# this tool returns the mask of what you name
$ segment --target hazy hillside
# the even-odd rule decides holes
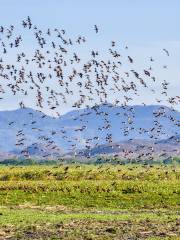
[[[84,149],[86,143],[86,139],[89,139],[91,146],[106,144],[106,137],[108,133],[111,133],[113,142],[124,141],[130,139],[140,139],[151,140],[152,136],[156,136],[157,140],[166,139],[179,133],[180,112],[171,110],[170,108],[155,105],[149,106],[136,106],[124,108],[109,104],[98,106],[92,109],[85,109],[72,111],[58,118],[47,116],[40,112],[30,109],[20,109],[12,111],[0,111],[0,152],[18,152],[23,146],[21,147],[16,146],[17,140],[24,138],[24,146],[28,147],[31,146],[32,153],[39,153],[38,147],[34,148],[34,144],[43,147],[48,151],[46,147],[47,141],[54,141],[59,148],[62,154],[71,150],[70,145],[75,144],[77,148]],[[163,108],[164,113],[159,117],[155,117]],[[153,129],[157,120],[159,122],[155,129]],[[18,137],[16,135],[20,133]],[[22,132],[25,135],[21,135]]]

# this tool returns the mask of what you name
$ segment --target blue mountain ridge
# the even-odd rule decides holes
[[[153,113],[163,110],[165,113],[166,117],[161,116],[158,119],[161,126],[160,131],[157,136],[157,140],[167,139],[172,136],[179,134],[180,112],[171,109],[165,106],[153,105],[143,106],[139,105],[129,106],[125,108],[120,106],[114,106],[110,104],[104,104],[91,108],[87,108],[78,110],[74,110],[65,114],[58,118],[54,118],[38,111],[28,108],[6,111],[0,111],[0,152],[18,152],[20,148],[15,145],[17,142],[17,132],[23,130],[25,141],[25,146],[27,147],[32,145],[35,143],[41,147],[45,146],[42,140],[45,136],[54,141],[57,146],[61,149],[62,153],[67,152],[71,150],[71,144],[75,143],[78,149],[83,149],[86,144],[86,139],[98,138],[98,140],[93,140],[91,143],[101,145],[106,143],[106,138],[107,134],[111,133],[113,142],[125,141],[129,139],[150,139],[151,134],[149,130],[155,127],[154,123],[157,119]],[[103,126],[107,124],[104,120],[104,116],[110,124],[110,128],[103,128]],[[133,116],[133,123],[129,124],[127,120]],[[124,134],[124,129],[127,129],[128,134]],[[142,128],[148,131],[138,131]],[[132,108],[132,111],[128,111],[128,108]],[[75,131],[78,129],[83,129],[85,130]],[[53,130],[56,134],[52,135]],[[63,130],[66,133],[63,135]]]

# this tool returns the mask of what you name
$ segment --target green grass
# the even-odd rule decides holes
[[[179,165],[175,166],[171,165],[154,165],[150,166],[134,165],[116,166],[118,165],[104,165],[100,166],[88,165],[75,165],[53,166],[40,166],[29,166],[23,167],[19,166],[15,167],[11,166],[0,166],[0,181],[15,180],[61,180],[70,180],[74,181],[87,180],[145,180],[151,181],[158,180],[179,180],[180,176]],[[65,169],[68,166],[69,168],[66,172]]]
[[[0,182],[0,205],[15,205],[29,203],[36,205],[60,205],[73,206],[77,207],[80,206],[84,208],[88,207],[103,208],[127,209],[134,208],[172,208],[177,209],[180,205],[180,201],[179,194],[180,190],[178,185],[178,181],[169,182],[164,180],[162,181],[151,182],[145,181],[133,181],[131,180],[127,181],[123,180],[117,181],[113,181],[101,180],[97,181],[83,180],[81,182],[73,181],[35,181],[21,181]]]
[[[84,207],[125,209],[135,208],[139,209],[144,208],[179,208],[180,204],[179,193],[180,193],[179,178],[180,176],[179,167],[169,166],[168,167],[164,166],[147,167],[139,166],[116,166],[106,165],[101,168],[93,166],[69,166],[67,171],[64,170],[66,166],[55,167],[45,166],[21,167],[4,167],[0,168],[0,205],[15,205],[27,203],[38,205],[62,205],[79,207],[78,206]]]
[[[68,165],[68,169],[64,166],[46,166],[41,166],[11,167],[1,166],[0,171],[0,238],[10,237],[7,239],[130,239],[178,239],[179,235],[179,226],[180,188],[180,170],[179,166],[159,166],[147,166],[133,165],[121,166],[105,165],[101,166],[85,165]]]
[[[165,222],[177,220],[177,212],[161,211],[155,212],[151,211],[143,212],[138,211],[134,212],[127,211],[115,212],[103,212],[99,213],[90,211],[90,212],[77,213],[73,212],[60,212],[51,210],[51,211],[40,209],[34,209],[25,207],[20,209],[18,208],[0,208],[0,215],[1,213],[0,221],[0,225],[11,224],[15,224],[16,226],[21,225],[37,223],[45,223],[47,222],[52,223],[56,223],[73,219],[83,220],[84,219],[89,219],[103,221],[127,221],[135,217],[136,221],[147,220],[145,219],[153,220],[159,222]]]
[[[22,206],[6,207],[0,207],[0,223],[1,229],[0,234],[7,231],[12,237],[12,239],[88,239],[114,239],[113,236],[117,239],[125,239],[129,236],[134,238],[139,236],[139,239],[145,239],[148,237],[158,236],[169,237],[168,239],[178,239],[178,218],[177,211],[161,210],[156,211],[152,210],[140,211],[129,211],[125,210],[117,211],[103,211],[99,212],[90,210],[92,211],[87,212],[87,209],[82,212],[78,209],[69,209],[56,206],[57,207],[43,207],[28,205],[20,205]]]

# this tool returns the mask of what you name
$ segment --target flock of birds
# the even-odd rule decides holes
[[[0,103],[8,99],[12,101],[17,102],[17,106],[23,109],[27,107],[27,103],[31,98],[31,102],[36,105],[36,111],[41,112],[41,118],[32,121],[29,125],[32,130],[37,130],[39,134],[38,140],[30,145],[39,147],[42,140],[44,148],[40,150],[48,149],[51,153],[42,154],[42,157],[47,158],[51,156],[52,151],[61,152],[61,146],[57,145],[53,137],[59,134],[66,141],[71,145],[69,151],[78,156],[78,142],[82,141],[83,132],[87,132],[87,123],[82,120],[85,115],[89,115],[94,112],[97,116],[102,118],[104,124],[98,127],[98,131],[102,131],[106,132],[104,142],[113,146],[113,136],[111,132],[111,121],[108,115],[108,111],[102,111],[101,105],[108,105],[109,109],[120,105],[124,111],[124,115],[127,120],[122,123],[119,115],[119,123],[123,125],[125,137],[134,129],[133,124],[135,116],[132,104],[133,100],[141,96],[141,92],[146,92],[154,98],[158,105],[165,102],[171,106],[172,112],[180,101],[180,96],[170,96],[168,91],[170,82],[164,80],[161,82],[154,76],[153,65],[156,60],[152,57],[149,58],[149,66],[141,71],[136,70],[135,58],[130,55],[128,46],[123,47],[122,52],[118,50],[118,44],[112,40],[106,54],[103,49],[103,57],[99,51],[94,49],[89,51],[90,57],[86,55],[84,61],[83,51],[87,51],[86,45],[88,41],[86,37],[80,35],[74,38],[70,38],[64,29],[49,29],[42,30],[32,23],[30,16],[23,20],[21,26],[26,35],[17,34],[14,24],[8,27],[0,26]],[[47,117],[46,112],[56,118],[61,118],[61,109],[65,106],[77,109],[85,108],[90,110],[78,116],[82,124],[72,131],[80,133],[73,138],[69,136],[65,128],[57,130],[52,129],[48,136],[43,135],[43,130],[40,128],[36,128],[37,121],[41,122],[43,118]],[[161,117],[168,118],[171,123],[178,127],[180,126],[179,120],[167,114],[162,104],[157,111],[153,113],[154,117],[154,127],[150,129],[138,128],[139,133],[149,132],[150,139],[155,140],[161,135],[161,130],[162,126],[160,122]],[[23,128],[27,123],[18,130],[16,134],[17,141],[15,145],[21,149],[21,154],[27,157],[31,157],[25,142],[26,138]],[[86,153],[86,157],[91,157],[90,150],[99,145],[99,139],[98,135],[84,139],[84,148]],[[145,153],[141,153],[136,157],[139,159],[147,158],[152,160],[154,151],[153,147],[142,145],[141,149],[146,148]],[[33,36],[32,46],[25,46],[26,51],[23,51],[23,40]],[[133,154],[133,150],[123,149],[124,157],[128,159],[128,156]],[[99,27],[94,24],[94,34],[100,35]],[[166,49],[161,49],[165,56],[169,57],[171,53]],[[8,123],[11,128],[16,122],[13,121]],[[162,65],[162,69],[166,70],[168,65]],[[156,90],[156,84],[160,84],[160,89]],[[163,99],[156,97],[159,92]],[[166,155],[165,150],[160,156]],[[28,115],[34,115],[30,111]],[[82,47],[79,54],[77,51]],[[116,145],[120,148],[122,144]],[[139,148],[135,151],[139,152]],[[144,101],[142,104],[146,105]]]

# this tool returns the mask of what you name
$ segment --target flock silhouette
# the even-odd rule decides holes
[[[23,127],[29,124],[32,130],[36,130],[39,134],[38,141],[31,144],[35,146],[42,141],[44,148],[60,152],[60,148],[52,138],[57,135],[71,144],[71,152],[76,156],[79,150],[77,142],[82,140],[77,137],[72,139],[67,130],[62,127],[59,131],[52,129],[49,136],[44,136],[42,129],[36,127],[37,121],[41,122],[43,118],[47,117],[46,113],[52,114],[56,118],[61,117],[61,107],[65,105],[70,106],[75,109],[86,108],[92,110],[83,114],[79,115],[78,119],[81,121],[81,117],[92,114],[92,112],[103,119],[104,124],[98,127],[98,132],[106,132],[105,142],[112,147],[121,148],[121,143],[113,145],[113,136],[111,132],[111,120],[108,111],[102,111],[102,105],[106,105],[110,108],[121,105],[127,120],[122,123],[120,114],[116,113],[119,117],[119,121],[124,127],[124,136],[127,136],[134,128],[133,124],[135,117],[132,102],[140,96],[142,91],[149,92],[158,104],[165,102],[170,106],[172,111],[175,111],[174,107],[178,105],[180,101],[180,96],[170,96],[169,91],[170,82],[166,80],[160,81],[154,74],[153,67],[153,63],[157,60],[152,57],[149,58],[149,66],[141,71],[136,70],[135,57],[130,54],[128,46],[122,47],[122,54],[119,48],[118,43],[112,39],[107,50],[107,57],[102,56],[100,51],[94,49],[89,51],[90,55],[84,61],[84,56],[81,56],[82,51],[78,52],[79,48],[85,46],[88,41],[86,37],[80,35],[74,38],[68,36],[66,30],[55,28],[40,29],[32,23],[30,16],[21,23],[22,31],[21,35],[16,33],[16,29],[14,25],[8,27],[0,26],[0,104],[5,99],[10,99],[18,103],[18,107],[23,109],[26,108],[26,100],[29,99],[36,104],[37,111],[42,113],[39,119],[33,120],[33,112],[28,112],[32,119],[31,123],[24,123],[24,125],[16,134],[16,147],[21,148],[21,154],[26,157],[31,157],[25,142],[26,138]],[[173,124],[178,127],[180,126],[180,121],[172,116],[168,115],[164,106],[160,105],[158,111],[153,113],[154,117],[154,126],[150,129],[145,129],[142,125],[138,130],[139,133],[147,132],[151,140],[157,140],[161,133],[162,126],[160,122],[161,117],[167,118]],[[145,158],[154,159],[154,147],[143,144],[135,149],[123,149],[125,159],[129,156],[133,157],[134,152],[136,152],[136,158],[141,159]],[[91,158],[91,149],[99,146],[99,135],[84,139],[84,149],[86,153],[86,157]],[[23,51],[23,43],[25,38],[31,36],[35,39],[37,45],[33,42],[31,48],[35,47],[31,53],[26,46]],[[84,122],[79,126],[71,131],[83,133],[87,130],[87,123]],[[100,34],[100,28],[95,24],[92,28],[92,34]],[[164,48],[162,50],[163,58],[170,57],[170,52]],[[167,65],[162,63],[162,70],[166,71]],[[8,123],[12,129],[15,122],[12,121]],[[156,90],[156,84],[160,84],[160,89]],[[46,158],[50,155],[45,154],[41,157]],[[176,138],[177,132],[170,138]],[[147,150],[140,153],[140,148]],[[166,154],[165,149],[161,156]],[[118,153],[113,155],[118,158]],[[142,104],[147,105],[144,101]],[[175,141],[179,142],[179,138]]]

